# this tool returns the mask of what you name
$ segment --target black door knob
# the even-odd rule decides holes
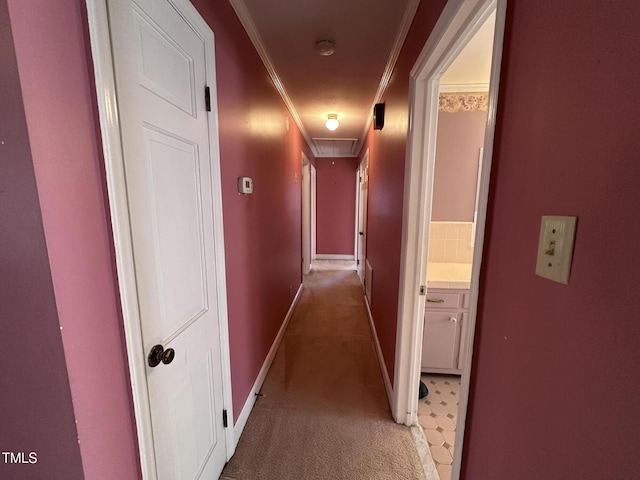
[[[150,351],[148,355],[148,365],[151,367],[155,367],[159,365],[163,360],[164,348],[162,345],[155,345]]]

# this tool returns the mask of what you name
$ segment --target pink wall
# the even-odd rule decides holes
[[[388,372],[393,383],[394,371],[400,263],[404,185],[404,173],[408,120],[409,74],[446,1],[421,2],[383,99],[385,103],[385,127],[381,130],[370,130],[361,153],[361,159],[368,147],[370,152],[367,245],[367,256],[373,268],[372,293],[372,313]]]
[[[96,141],[89,70],[85,41],[84,2],[80,0],[32,1],[8,0],[30,141],[58,312],[74,407],[83,466],[85,476],[92,479],[137,478],[139,474],[136,440],[131,410],[130,392],[119,310],[115,293],[109,229],[103,199],[102,162]]]
[[[9,464],[0,458],[0,477],[4,479],[35,478],[63,478],[73,480],[83,478],[82,466],[72,401],[44,234],[33,165],[6,0],[0,0],[0,63],[2,67],[0,78],[0,216],[0,328],[2,334],[2,360],[0,370],[0,409],[0,450],[7,452],[36,452],[36,464]]]
[[[356,186],[356,173],[359,162],[358,158],[318,158],[315,164],[317,172],[317,194],[316,219],[317,254],[354,255],[355,214]]]
[[[273,85],[259,57],[229,3],[199,0],[193,2],[215,33],[220,127],[220,140],[231,358],[234,415],[236,420],[248,396],[253,395],[251,389],[301,282],[301,153],[303,149],[310,160],[315,160]],[[237,194],[237,179],[241,176],[253,177],[254,193],[248,197]],[[289,132],[285,127],[285,118],[289,118]]]
[[[107,208],[104,197],[103,165],[97,137],[84,4],[82,0],[65,0],[58,2],[8,0],[30,140],[67,366],[85,477],[94,479],[139,478],[140,474],[114,268]],[[234,411],[237,418],[301,281],[301,150],[314,159],[268,77],[261,62],[229,4],[212,5],[203,1],[197,5],[216,34],[217,68],[230,335]],[[237,176],[253,176],[255,192],[252,196],[238,196],[236,189]],[[287,133],[284,123],[287,117],[291,126]]]
[[[640,101],[637,80],[640,76],[639,33],[640,6],[636,1],[624,0],[615,3],[567,1],[544,0],[537,2],[510,2],[502,78],[487,245],[483,263],[481,297],[467,435],[465,440],[464,479],[625,479],[640,478],[640,461],[636,451],[640,441],[640,415],[637,372],[640,368],[640,325],[638,318],[640,273],[638,208],[640,204],[640,137],[637,126]],[[578,225],[570,284],[565,287],[534,275],[540,218],[543,214],[578,215]]]
[[[476,111],[474,112],[459,112],[453,113],[439,112],[438,119],[432,213],[432,221],[451,221],[472,222],[475,208],[475,203],[479,149],[483,146],[486,120],[486,112]]]

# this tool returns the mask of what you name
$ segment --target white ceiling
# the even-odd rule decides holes
[[[441,91],[470,92],[488,91],[490,76],[492,51],[495,22],[495,12],[485,22],[467,44],[442,76],[440,80]]]
[[[358,154],[371,119],[373,105],[381,96],[420,0],[230,0],[269,72],[300,128],[317,157],[342,156],[354,156]],[[315,52],[314,45],[319,40],[333,40],[337,49],[332,56],[322,56]],[[328,113],[337,113],[340,125],[333,133],[325,128]]]

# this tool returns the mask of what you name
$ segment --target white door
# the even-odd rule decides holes
[[[312,263],[316,256],[316,170],[314,166],[310,165],[310,228],[311,259]]]
[[[218,312],[218,295],[224,294],[216,278],[222,267],[215,260],[214,217],[213,196],[221,185],[213,183],[212,162],[218,162],[216,138],[210,138],[209,121],[215,121],[215,116],[207,114],[205,96],[207,50],[202,24],[194,24],[195,9],[184,0],[109,0],[108,5],[120,118],[137,290],[145,356],[157,345],[176,353],[172,363],[146,367],[151,417],[154,454],[158,479],[217,479],[226,461],[226,443],[223,421],[222,367],[220,321],[227,321]]]
[[[311,245],[310,238],[311,234],[310,227],[310,213],[311,194],[310,196],[311,176],[310,163],[304,153],[302,155],[302,260],[303,266],[302,271],[303,275],[309,275],[311,263]]]
[[[357,247],[357,273],[363,285],[365,281],[366,244],[367,214],[368,190],[368,166],[369,152],[367,151],[360,165],[358,174],[359,178],[358,207],[358,229],[357,233],[358,237]]]

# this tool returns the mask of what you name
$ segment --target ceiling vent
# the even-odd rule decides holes
[[[312,138],[315,147],[316,157],[356,157],[358,152],[355,151],[358,141],[356,138]]]

